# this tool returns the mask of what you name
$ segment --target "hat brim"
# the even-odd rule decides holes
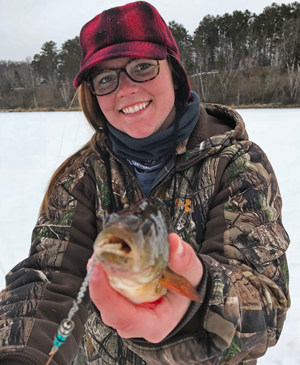
[[[73,84],[74,88],[78,88],[82,82],[84,78],[88,73],[91,68],[97,64],[106,60],[118,58],[123,57],[144,58],[149,59],[162,60],[166,59],[167,55],[167,47],[164,45],[155,43],[138,41],[134,41],[130,42],[124,42],[112,45],[100,50],[92,55],[81,67],[79,72],[75,78]]]

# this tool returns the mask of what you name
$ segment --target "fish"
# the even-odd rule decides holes
[[[169,266],[169,248],[168,237],[169,233],[174,232],[173,222],[164,203],[158,198],[152,197],[143,199],[126,209],[108,215],[104,221],[103,228],[94,242],[94,249],[95,259],[101,263],[107,275],[111,287],[135,304],[145,307],[154,308],[161,302],[168,289],[172,290],[194,301],[200,302],[200,298],[193,286],[184,278],[171,270]]]

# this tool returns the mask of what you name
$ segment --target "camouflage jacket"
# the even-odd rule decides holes
[[[162,199],[170,210],[174,188],[176,195],[174,221],[177,233],[195,249],[204,267],[204,274],[197,290],[204,299],[202,303],[193,302],[181,322],[161,343],[154,344],[141,339],[122,340],[115,331],[102,323],[100,314],[86,295],[74,318],[75,329],[50,363],[54,365],[114,364],[122,359],[128,364],[170,365],[181,364],[252,364],[278,341],[289,305],[288,270],[285,252],[290,241],[281,221],[281,197],[273,170],[263,151],[248,139],[242,119],[236,111],[214,104],[201,107],[200,118],[191,136],[177,147],[176,181],[174,177],[174,167],[167,168],[157,185],[149,193]],[[40,215],[32,235],[32,244],[29,257],[13,268],[7,276],[7,288],[1,292],[0,323],[0,364],[5,365],[23,364],[45,365],[58,325],[67,314],[86,274],[86,264],[92,253],[93,243],[105,217],[112,210],[105,165],[100,156],[94,152],[78,164],[76,170],[64,177],[56,187],[50,203],[49,218],[44,214]],[[127,207],[144,196],[131,168],[124,160],[114,155],[107,137],[103,134],[99,144],[108,151],[113,191],[119,209]]]

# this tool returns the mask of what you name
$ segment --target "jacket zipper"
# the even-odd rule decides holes
[[[173,166],[169,172],[162,178],[158,185],[150,189],[149,194],[150,197],[150,193],[155,193],[165,182],[168,176],[175,171],[175,169],[174,164]],[[179,168],[176,168],[176,172],[183,171],[191,167],[195,164],[201,160],[201,158],[198,159],[194,159],[196,160],[189,164],[188,164],[183,167]]]

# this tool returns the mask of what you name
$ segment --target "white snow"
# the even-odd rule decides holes
[[[82,114],[78,112],[41,112],[37,113],[0,113],[0,134],[1,138],[0,151],[0,290],[5,286],[4,276],[12,267],[27,256],[29,252],[31,232],[36,222],[38,212],[47,184],[53,173],[60,163],[77,150],[92,137],[93,132]],[[250,139],[259,145],[267,154],[277,175],[283,200],[283,223],[289,234],[292,242],[287,254],[289,262],[290,274],[290,286],[292,301],[292,306],[288,313],[287,320],[280,340],[277,346],[268,350],[267,354],[258,361],[258,365],[300,365],[300,296],[296,286],[297,280],[300,276],[300,241],[299,237],[300,197],[300,173],[299,169],[300,151],[300,109],[273,109],[253,110],[249,109],[239,111],[245,120]]]

